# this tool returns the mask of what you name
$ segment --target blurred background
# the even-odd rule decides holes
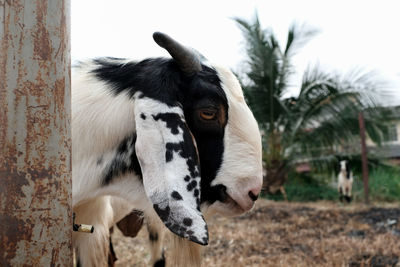
[[[345,223],[346,227],[337,225],[320,231],[319,239],[327,230],[332,236],[343,236],[342,240],[324,243],[329,248],[321,251],[321,243],[299,246],[304,237],[298,237],[300,243],[293,242],[294,238],[286,238],[294,232],[285,228],[283,241],[272,249],[270,235],[263,245],[254,246],[247,257],[237,262],[238,266],[260,265],[275,266],[288,264],[300,266],[323,265],[327,266],[361,264],[383,261],[387,266],[398,263],[399,248],[389,251],[383,250],[385,240],[394,244],[400,240],[398,204],[400,200],[400,41],[398,33],[400,22],[398,1],[258,1],[254,0],[240,1],[136,1],[72,0],[72,60],[104,56],[140,59],[151,57],[168,56],[167,52],[156,45],[151,37],[153,32],[162,31],[184,44],[196,49],[210,61],[230,68],[238,77],[243,88],[246,99],[256,118],[263,136],[263,160],[265,171],[263,196],[272,208],[257,210],[247,220],[257,217],[258,212],[266,215],[263,229],[254,234],[268,236],[269,223],[277,218],[300,225],[299,218],[316,222],[326,215],[315,218],[321,209],[330,211],[329,216],[334,219],[321,222]],[[352,203],[340,202],[339,185],[340,161],[347,160],[347,172],[352,174],[353,180],[351,191]],[[226,239],[227,231],[215,226],[216,232],[226,233],[219,238],[227,243],[210,243],[215,252],[223,246],[235,249],[237,238]],[[221,266],[226,252],[212,253],[208,249],[206,263]],[[362,203],[372,204],[381,209],[376,215],[370,206],[356,206]],[[233,249],[230,253],[232,259],[239,253]],[[295,220],[281,212],[299,216]],[[346,254],[344,244],[348,244],[351,253]],[[116,246],[126,247],[119,238]],[[238,219],[235,230],[242,229]],[[385,230],[379,238],[375,232]],[[362,149],[364,133],[366,150]],[[302,208],[311,213],[301,213]],[[282,261],[273,261],[275,256]],[[389,225],[387,220],[396,221]],[[317,226],[307,225],[315,230]],[[315,235],[312,242],[319,238]],[[306,203],[302,207],[298,202]]]
[[[354,195],[356,200],[361,199],[362,191],[360,129],[358,123],[359,110],[365,113],[371,189],[371,198],[382,200],[400,200],[400,184],[397,169],[389,167],[400,164],[400,52],[400,39],[397,34],[400,23],[396,1],[278,1],[124,1],[72,1],[72,61],[93,57],[108,56],[141,59],[148,57],[169,56],[155,44],[151,36],[154,31],[162,31],[200,52],[210,61],[229,67],[238,75],[245,91],[246,99],[254,113],[264,135],[264,160],[268,175],[265,185],[273,192],[285,181],[288,198],[294,200],[336,199],[336,185],[339,161],[346,159],[350,161],[355,176]],[[303,183],[307,183],[303,193],[301,188]]]

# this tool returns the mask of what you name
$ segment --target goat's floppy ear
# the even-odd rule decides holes
[[[144,187],[147,196],[151,201],[156,212],[165,225],[174,233],[202,245],[208,245],[208,235],[207,226],[200,210],[200,171],[199,160],[195,141],[184,119],[183,111],[178,105],[172,107],[147,97],[137,96],[135,100],[135,117],[137,136],[135,147],[136,153],[142,170]]]

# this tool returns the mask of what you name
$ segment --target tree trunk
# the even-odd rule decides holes
[[[273,161],[266,165],[266,175],[264,175],[263,184],[263,189],[267,191],[268,193],[275,194],[279,189],[286,181],[287,180],[287,176],[286,163],[283,161],[273,160]]]
[[[269,133],[267,141],[267,152],[268,153],[264,154],[265,158],[265,168],[266,172],[264,176],[263,183],[263,189],[267,191],[268,193],[275,194],[279,189],[286,181],[287,177],[286,162],[283,157],[282,153],[281,140],[281,132],[273,131]]]

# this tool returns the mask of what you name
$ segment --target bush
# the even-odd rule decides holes
[[[325,182],[315,178],[307,174],[303,174],[291,173],[289,176],[289,180],[284,186],[287,196],[289,201],[293,201],[302,202],[306,201],[329,200],[336,200],[338,197],[337,190]],[[280,192],[274,195],[268,194],[263,195],[268,199],[275,200],[284,200],[283,196]]]
[[[287,182],[284,186],[289,201],[297,201],[299,202],[325,200],[338,200],[339,195],[335,186],[328,183],[331,179],[329,174],[303,174],[291,173]],[[375,202],[389,202],[400,201],[400,168],[384,166],[381,165],[370,169],[369,178],[369,193],[370,201]],[[354,202],[362,202],[364,198],[363,182],[361,173],[358,172],[354,174],[353,195]],[[264,194],[265,198],[278,201],[284,200],[283,196],[279,191],[276,195]]]
[[[400,170],[399,168],[384,166],[380,166],[370,170],[369,177],[369,196],[371,201],[382,201],[387,202],[400,201]],[[362,178],[362,174],[360,173],[355,180],[354,184],[353,191],[354,196],[357,201],[363,201],[364,197],[363,183]]]

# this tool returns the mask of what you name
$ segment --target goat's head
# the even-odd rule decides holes
[[[350,165],[348,161],[347,160],[344,160],[340,161],[340,167],[341,171],[345,171],[346,172],[346,176],[349,180],[351,172],[350,167]]]
[[[157,59],[157,68],[154,68],[155,60],[147,60],[137,63],[144,72],[135,77],[124,77],[122,82],[141,81],[132,95],[135,103],[136,142],[135,147],[141,170],[146,194],[153,204],[155,210],[166,226],[174,233],[203,245],[208,244],[208,230],[201,211],[214,212],[226,215],[238,215],[251,209],[261,189],[262,181],[261,139],[256,120],[245,102],[241,88],[236,78],[229,70],[207,64],[197,52],[183,46],[165,34],[157,33],[153,35],[155,42],[168,51],[173,59],[163,60]]]
[[[346,165],[347,161],[346,160],[342,160],[341,162],[340,160],[340,168],[342,171],[346,171],[346,170],[347,166],[346,168],[347,163]]]

